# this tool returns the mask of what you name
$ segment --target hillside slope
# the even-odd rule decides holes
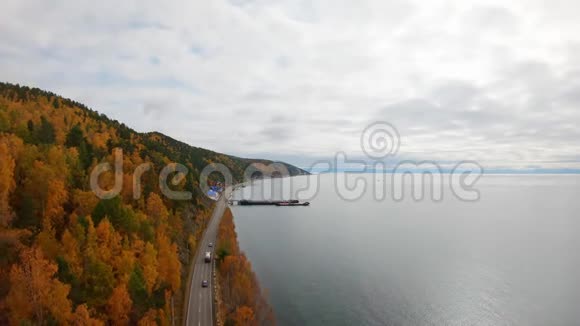
[[[239,158],[188,145],[156,132],[138,133],[121,123],[96,112],[79,103],[36,88],[0,83],[0,324],[32,323],[37,324],[124,324],[149,323],[168,324],[182,300],[185,270],[209,215],[212,202],[201,193],[198,174],[209,162],[220,163],[228,167],[237,181],[242,180],[244,171],[250,163],[271,163],[271,161]],[[123,186],[118,197],[101,201],[91,190],[89,179],[94,167],[101,162],[114,163],[113,148],[123,149]],[[192,200],[168,200],[159,190],[159,172],[170,162],[185,164],[190,173],[170,188],[194,193]],[[151,164],[151,170],[143,173],[139,196],[135,198],[138,188],[133,189],[133,172],[144,163]],[[113,187],[115,176],[109,171],[100,177],[99,184],[107,190]],[[307,173],[290,165],[286,165],[291,175]]]

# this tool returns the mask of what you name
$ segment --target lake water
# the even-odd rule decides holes
[[[237,206],[233,208],[240,245],[250,259],[262,286],[266,289],[280,325],[580,325],[580,175],[485,175],[476,186],[480,193],[480,200],[467,203],[454,197],[446,185],[443,189],[444,200],[437,202],[425,199],[417,202],[409,198],[397,203],[388,194],[384,200],[377,201],[371,191],[356,201],[345,201],[336,194],[333,175],[259,181],[234,193],[234,198],[248,197],[272,186],[277,189],[289,180],[295,188],[305,184],[308,178],[319,178],[319,191],[309,207]],[[353,177],[364,178],[370,184],[383,184],[373,173]],[[274,198],[285,197],[274,190]]]

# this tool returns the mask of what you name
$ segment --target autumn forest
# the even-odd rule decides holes
[[[157,325],[180,324],[189,264],[211,213],[212,202],[199,191],[199,173],[208,163],[221,163],[228,167],[236,180],[241,180],[245,167],[255,161],[221,154],[188,145],[156,132],[140,133],[79,103],[36,88],[0,83],[0,324],[37,325],[75,324],[80,325]],[[228,210],[220,228],[219,274],[222,281],[222,300],[220,312],[230,324],[273,324],[273,315],[258,285],[249,263],[237,247],[231,214]],[[89,188],[90,170],[101,162],[113,162],[113,151],[116,147],[123,150],[123,190],[113,199],[101,200]],[[172,188],[192,190],[193,199],[185,201],[167,200],[159,190],[159,173],[161,168],[172,161],[184,164],[190,170],[186,177]],[[143,174],[141,196],[134,200],[131,171],[143,163],[151,163],[152,169]],[[114,173],[104,173],[98,181],[103,188],[112,187]]]

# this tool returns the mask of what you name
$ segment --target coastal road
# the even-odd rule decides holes
[[[213,285],[212,273],[213,263],[204,263],[204,253],[210,250],[213,261],[218,228],[222,217],[227,206],[227,199],[231,191],[231,187],[227,187],[216,203],[212,216],[201,241],[194,259],[193,273],[190,287],[188,305],[186,312],[185,324],[189,326],[214,326],[213,301]],[[202,280],[208,280],[209,286],[205,288],[202,287]],[[213,242],[214,246],[210,248],[208,244]]]

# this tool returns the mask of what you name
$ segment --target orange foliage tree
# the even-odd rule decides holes
[[[114,325],[127,325],[129,322],[129,315],[131,311],[132,303],[129,293],[125,284],[121,284],[115,288],[108,302],[107,306],[109,314],[109,318]]]
[[[38,248],[29,248],[22,250],[21,257],[21,263],[13,266],[10,272],[10,281],[12,286],[8,295],[7,302],[8,306],[12,313],[11,318],[13,323],[18,324],[22,321],[27,320],[41,324],[45,322],[50,318],[54,318],[58,323],[65,324],[68,322],[71,316],[71,303],[68,297],[70,286],[62,283],[53,276],[57,271],[57,266],[44,258],[42,251]]]
[[[0,134],[0,212],[0,226],[6,227],[9,226],[14,216],[14,213],[10,205],[9,201],[11,193],[14,191],[16,185],[14,179],[14,175],[16,164],[14,156],[15,147],[18,146],[18,147],[22,146],[22,141],[15,137],[12,137]]]

